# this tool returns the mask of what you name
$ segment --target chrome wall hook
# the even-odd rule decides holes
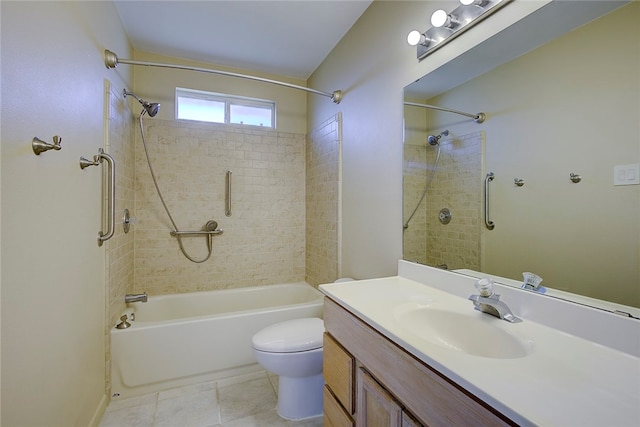
[[[39,154],[46,151],[53,150],[52,149],[57,151],[61,150],[61,142],[62,138],[58,135],[53,136],[53,143],[48,143],[35,136],[32,140],[32,148],[35,155],[41,155]]]
[[[524,186],[525,183],[523,179],[518,178],[514,178],[514,185],[520,187]]]
[[[577,183],[581,182],[582,178],[581,175],[573,173],[570,173],[570,179],[573,183]]]

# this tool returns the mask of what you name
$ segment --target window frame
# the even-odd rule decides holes
[[[176,87],[175,96],[175,120],[196,121],[206,123],[225,124],[223,125],[250,127],[261,129],[276,129],[276,102],[272,100],[261,99],[199,90]],[[179,97],[215,102],[224,102],[224,122],[220,122],[179,117]],[[265,109],[270,111],[270,125],[261,125],[238,123],[232,122],[231,109],[231,105],[245,107],[256,107]]]

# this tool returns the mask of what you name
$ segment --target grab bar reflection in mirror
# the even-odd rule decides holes
[[[485,206],[485,225],[489,230],[493,230],[495,226],[495,223],[489,219],[489,183],[495,178],[495,174],[492,172],[487,172],[485,180],[485,198],[484,202]]]
[[[108,203],[108,208],[107,212],[108,218],[107,222],[108,226],[108,231],[104,234],[102,230],[99,231],[97,241],[98,246],[101,247],[103,243],[113,237],[115,228],[115,163],[113,157],[108,154],[101,148],[99,148],[99,153],[93,157],[93,162],[83,157],[80,157],[80,166],[82,170],[89,166],[96,166],[100,164],[105,160],[107,161],[109,178],[107,187],[108,195],[107,199]]]

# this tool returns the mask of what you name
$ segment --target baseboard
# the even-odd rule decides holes
[[[109,399],[107,395],[103,394],[99,404],[94,413],[87,427],[99,427],[101,421],[104,414],[109,403]]]

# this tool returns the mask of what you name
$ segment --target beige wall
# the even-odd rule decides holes
[[[342,246],[342,261],[343,275],[358,279],[394,275],[397,271],[397,262],[402,256],[402,173],[403,87],[426,74],[435,70],[544,5],[547,1],[522,1],[512,3],[491,18],[491,25],[480,25],[423,61],[417,61],[415,48],[406,45],[406,34],[413,28],[423,29],[432,11],[444,5],[440,2],[380,1],[375,0],[309,79],[309,86],[325,91],[340,89],[344,91],[344,99],[338,106],[321,97],[309,97],[309,128],[313,128],[328,117],[341,111],[343,116]]]
[[[521,280],[523,271],[532,271],[544,278],[543,285],[627,305],[640,306],[640,186],[613,186],[614,166],[640,162],[640,27],[640,3],[635,2],[428,102],[440,105],[453,105],[465,111],[486,111],[489,119],[481,126],[486,132],[486,167],[497,175],[491,186],[491,215],[496,224],[494,231],[483,230],[486,249],[486,272]],[[436,129],[449,128],[455,136],[481,127],[472,122],[462,123],[454,115],[435,114],[430,124]],[[583,181],[575,185],[568,179],[571,172],[581,174]],[[519,188],[512,183],[515,177],[524,179],[525,185]]]
[[[109,2],[3,2],[1,6],[2,76],[1,172],[2,176],[2,257],[1,264],[2,312],[2,426],[84,426],[96,421],[107,402],[105,394],[105,247],[100,248],[95,244],[101,220],[101,170],[95,167],[79,170],[79,156],[92,157],[104,143],[105,78],[122,86],[130,77],[126,71],[108,71],[103,64],[102,53],[105,47],[127,54],[130,48],[114,6]],[[34,135],[50,142],[55,134],[62,136],[62,149],[35,156],[29,146]]]

